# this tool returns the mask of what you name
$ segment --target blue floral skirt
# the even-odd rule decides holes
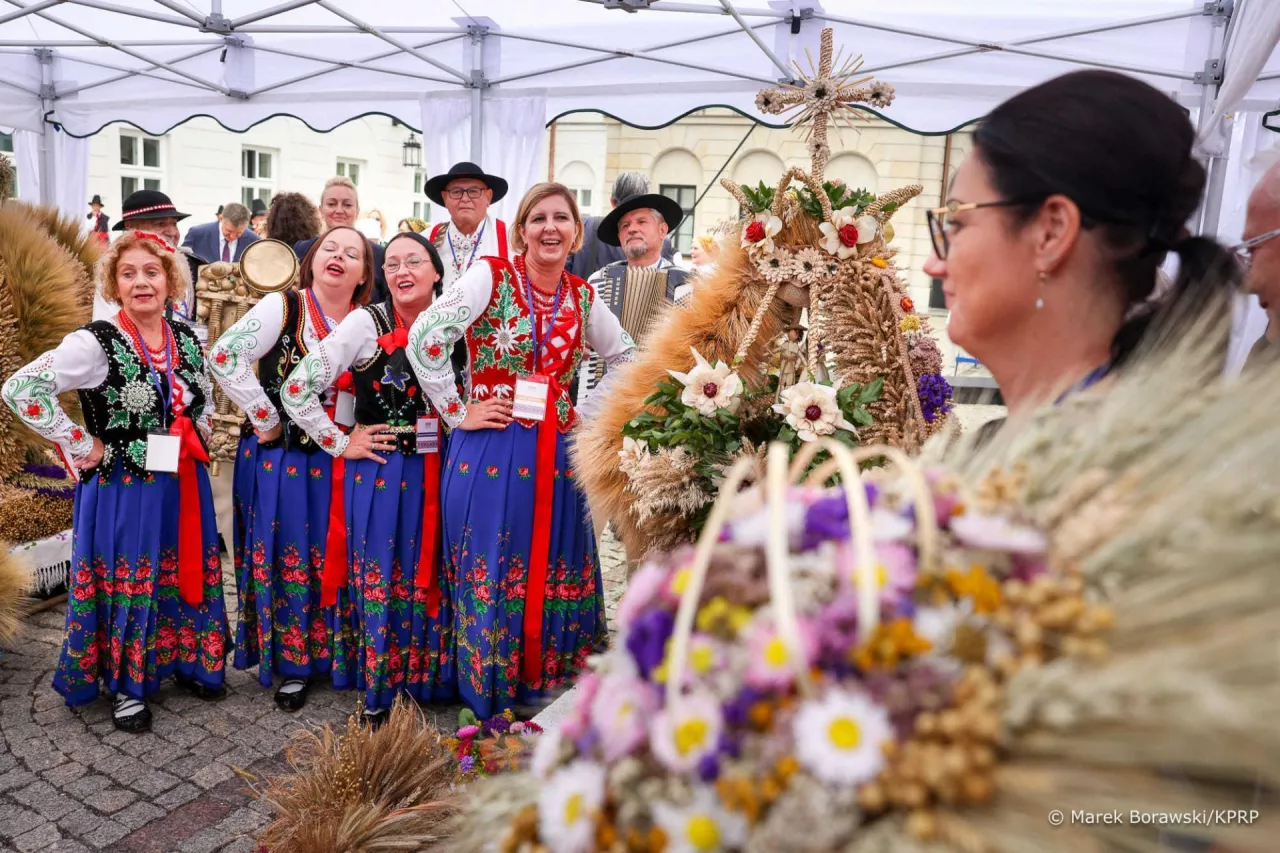
[[[92,702],[101,690],[141,700],[157,692],[163,679],[178,674],[214,690],[223,684],[229,642],[215,514],[208,475],[204,466],[197,466],[204,602],[196,607],[180,599],[178,581],[179,480],[176,474],[158,473],[138,477],[123,470],[119,461],[109,474],[97,473],[75,488],[73,539],[65,639],[53,681],[54,688],[72,707]]]
[[[282,447],[260,448],[256,436],[241,438],[234,478],[236,515],[243,539],[235,544],[239,615],[234,663],[239,670],[259,666],[259,684],[269,688],[274,679],[331,677],[334,688],[347,689],[355,686],[354,666],[356,651],[351,623],[352,607],[348,590],[339,589],[336,606],[321,607],[321,574],[329,525],[332,458],[324,452],[307,453]]]
[[[446,568],[453,599],[459,690],[462,700],[482,719],[537,699],[542,692],[566,681],[584,668],[588,657],[607,637],[603,608],[602,581],[592,526],[584,502],[567,461],[564,435],[557,435],[548,570],[545,585],[540,676],[532,682],[522,679],[524,608],[528,581],[535,495],[536,430],[514,422],[503,430],[454,431],[450,438],[441,487],[446,549]]]
[[[389,453],[385,464],[366,459],[346,462],[345,500],[351,561],[350,592],[354,607],[355,638],[363,652],[363,665],[355,665],[357,687],[364,692],[365,707],[371,711],[388,709],[402,691],[418,701],[445,701],[456,696],[452,610],[440,558],[440,528],[437,520],[436,563],[427,567],[418,566],[425,496],[423,481],[425,456]],[[419,571],[435,572],[437,586],[441,591],[437,617],[427,613],[427,591],[414,585]]]

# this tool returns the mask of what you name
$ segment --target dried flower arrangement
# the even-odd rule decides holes
[[[825,439],[833,460],[795,487],[818,443],[791,461],[782,445],[769,449],[762,486],[738,492],[754,463],[744,459],[728,474],[700,542],[649,562],[632,580],[618,608],[620,640],[579,684],[576,705],[560,728],[539,737],[529,772],[493,780],[498,787],[476,794],[450,850],[513,853],[793,851],[808,853],[996,853],[1157,850],[1157,826],[1126,820],[1130,812],[1233,815],[1179,830],[1241,853],[1272,850],[1280,821],[1252,806],[1255,786],[1280,784],[1280,690],[1274,678],[1280,627],[1274,561],[1280,539],[1280,385],[1261,372],[1228,386],[1215,382],[1218,361],[1189,344],[1016,425],[985,447],[931,445],[918,463],[893,447],[849,449]],[[1126,822],[1052,824],[1052,812],[1123,813]],[[893,465],[860,479],[855,467],[863,456],[883,453]],[[849,489],[818,486],[837,468]]]
[[[673,308],[651,334],[637,362],[620,370],[601,415],[582,429],[575,451],[581,482],[596,516],[610,519],[632,559],[694,539],[713,493],[696,477],[685,495],[674,495],[670,487],[704,462],[694,450],[673,445],[655,448],[647,466],[617,464],[633,450],[622,443],[648,424],[644,414],[666,421],[684,416],[650,397],[671,374],[689,376],[721,362],[749,396],[767,390],[777,336],[806,310],[808,318],[806,377],[790,393],[790,412],[813,412],[815,422],[835,410],[839,388],[881,386],[879,395],[863,402],[871,423],[858,424],[858,442],[889,444],[913,451],[944,425],[952,391],[941,375],[941,355],[925,317],[917,313],[895,268],[891,216],[922,190],[917,184],[876,197],[823,178],[830,151],[827,136],[829,120],[851,114],[850,101],[888,105],[893,88],[856,78],[859,63],[832,57],[832,31],[823,30],[821,59],[808,75],[796,68],[805,85],[761,92],[760,109],[773,113],[801,109],[800,123],[808,122],[812,170],[789,169],[774,187],[749,188],[723,182],[747,215],[727,228],[716,272],[696,288],[688,305]],[[717,396],[724,398],[730,386],[716,382]]]
[[[457,759],[459,781],[463,782],[521,769],[535,739],[544,730],[535,722],[517,720],[510,710],[484,721],[479,721],[473,712],[464,708],[459,714],[459,728],[453,736],[445,739],[445,743]]]

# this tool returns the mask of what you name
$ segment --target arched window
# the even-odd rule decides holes
[[[825,173],[828,180],[835,179],[841,180],[852,189],[864,189],[874,194],[878,192],[878,176],[874,165],[862,155],[851,153],[842,153],[832,158],[828,163]]]
[[[565,165],[560,171],[558,176],[559,182],[563,184],[573,192],[582,215],[586,216],[595,214],[594,204],[595,200],[596,177],[594,171],[589,165],[582,161],[575,160]]]
[[[687,149],[670,149],[659,156],[655,162],[652,170],[651,187],[656,185],[658,192],[676,201],[684,211],[684,218],[679,229],[671,237],[675,249],[686,256],[691,250],[694,233],[694,206],[703,177],[702,163]]]
[[[775,187],[786,169],[783,160],[771,151],[757,150],[742,156],[733,167],[733,180],[740,185],[756,189],[761,181],[767,186]]]

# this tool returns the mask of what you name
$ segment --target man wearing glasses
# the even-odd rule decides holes
[[[1269,321],[1264,336],[1256,343],[1249,355],[1250,362],[1271,344],[1280,343],[1280,165],[1275,165],[1267,172],[1252,192],[1248,201],[1244,231],[1244,241],[1236,247],[1237,254],[1247,270],[1246,290],[1256,296]]]
[[[435,176],[426,182],[425,193],[432,202],[445,207],[450,215],[450,222],[437,225],[432,231],[430,238],[442,259],[444,270],[442,283],[445,288],[467,271],[477,259],[487,256],[508,258],[507,226],[504,222],[488,215],[490,205],[504,197],[508,189],[508,183],[502,178],[484,173],[478,165],[468,162],[460,162],[451,167],[447,173]]]

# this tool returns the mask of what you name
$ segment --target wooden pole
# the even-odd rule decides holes
[[[952,134],[948,133],[945,138],[943,165],[942,163],[941,185],[939,201],[940,207],[945,205],[948,192],[948,186],[951,156],[952,150]]]
[[[548,171],[547,181],[554,182],[556,147],[556,122],[553,121],[549,130],[549,148]]]

